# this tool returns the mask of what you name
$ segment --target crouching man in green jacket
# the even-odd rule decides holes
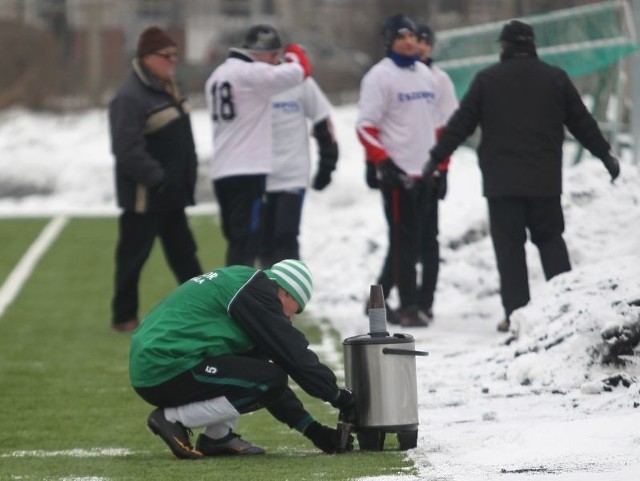
[[[147,423],[152,432],[161,437],[177,458],[198,459],[206,456],[263,454],[265,450],[242,439],[233,430],[240,415],[265,407],[276,419],[301,432],[325,453],[335,453],[338,442],[337,431],[314,420],[288,385],[288,376],[310,395],[330,403],[337,409],[351,409],[355,403],[351,391],[337,386],[335,375],[308,346],[306,337],[289,320],[304,309],[312,294],[312,276],[306,265],[299,260],[285,260],[264,271],[245,266],[230,266],[192,278],[183,284],[151,310],[132,336],[130,355],[130,378],[135,391],[146,401],[157,407],[148,417]],[[190,441],[191,428],[203,428],[194,448]],[[352,449],[353,437],[346,449]]]

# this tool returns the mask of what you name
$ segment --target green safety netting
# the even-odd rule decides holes
[[[561,67],[573,78],[583,76],[614,65],[622,59],[640,48],[633,31],[630,9],[625,1],[610,1],[592,5],[555,11],[550,13],[529,16],[520,18],[534,27],[539,57],[551,64]],[[480,70],[498,61],[500,46],[497,39],[505,21],[444,31],[437,36],[436,50],[434,56],[438,61],[438,65],[449,73],[455,85],[457,95],[461,97],[466,91],[475,74]]]

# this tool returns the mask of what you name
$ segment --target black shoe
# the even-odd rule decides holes
[[[244,440],[236,433],[230,432],[221,439],[215,440],[203,434],[198,435],[196,446],[196,450],[206,456],[233,455],[254,455],[265,454],[265,450]]]
[[[162,408],[157,408],[147,417],[147,424],[150,430],[156,435],[160,436],[169,447],[175,456],[180,459],[198,459],[203,457],[202,453],[194,450],[190,440],[191,431],[183,426],[181,422],[170,422],[166,419]]]
[[[504,320],[500,322],[497,326],[497,330],[500,332],[508,332],[510,328],[510,322],[509,318],[505,318]]]
[[[428,320],[424,314],[415,306],[410,306],[408,307],[401,308],[397,311],[397,315],[400,321],[400,325],[403,327],[428,327]]]

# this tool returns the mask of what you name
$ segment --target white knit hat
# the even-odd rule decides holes
[[[273,280],[283,289],[290,294],[300,307],[298,313],[302,312],[312,296],[313,288],[313,279],[310,271],[304,262],[292,259],[287,259],[274,264],[271,268],[264,271],[268,278]]]

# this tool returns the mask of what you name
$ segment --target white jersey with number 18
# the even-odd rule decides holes
[[[302,67],[296,63],[285,63],[277,65],[254,61],[246,52],[233,48],[228,59],[212,72],[205,86],[205,94],[208,108],[213,124],[213,154],[209,167],[210,179],[215,180],[225,177],[240,175],[267,174],[272,170],[271,97],[302,82],[304,75]]]

